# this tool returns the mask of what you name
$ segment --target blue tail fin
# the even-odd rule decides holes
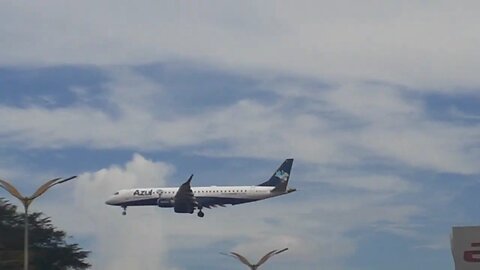
[[[275,187],[283,183],[288,184],[288,182],[293,162],[293,159],[286,159],[282,164],[276,171],[269,180],[259,185],[260,186],[271,186]]]

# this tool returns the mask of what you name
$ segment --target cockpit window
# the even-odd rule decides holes
[[[115,192],[114,195],[119,195],[119,192]]]

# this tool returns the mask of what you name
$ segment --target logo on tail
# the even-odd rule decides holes
[[[282,170],[278,170],[275,174],[275,178],[276,177],[284,181],[287,181],[289,178],[289,173],[286,172]]]
[[[279,185],[287,186],[293,162],[293,159],[286,159],[275,172],[268,181],[264,182],[258,186],[270,186],[275,187]]]
[[[283,181],[287,181],[290,176],[287,172],[280,170],[275,173],[275,177],[277,177],[283,180]]]

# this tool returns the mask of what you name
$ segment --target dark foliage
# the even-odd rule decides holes
[[[30,269],[35,270],[64,270],[73,269],[80,270],[89,268],[90,264],[86,262],[89,252],[83,250],[76,244],[70,244],[66,242],[66,232],[57,229],[53,226],[50,218],[46,217],[41,213],[33,213],[28,215],[29,225],[29,233]],[[24,217],[24,213],[17,213],[17,208],[0,197],[0,269],[5,270],[15,270],[23,268]]]

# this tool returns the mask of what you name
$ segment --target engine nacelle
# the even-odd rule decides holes
[[[191,204],[185,203],[178,203],[174,204],[174,212],[179,213],[188,213],[192,214],[194,212],[194,208]]]
[[[157,201],[157,203],[158,207],[165,208],[173,207],[174,203],[173,200],[167,199],[163,199],[159,198]]]

